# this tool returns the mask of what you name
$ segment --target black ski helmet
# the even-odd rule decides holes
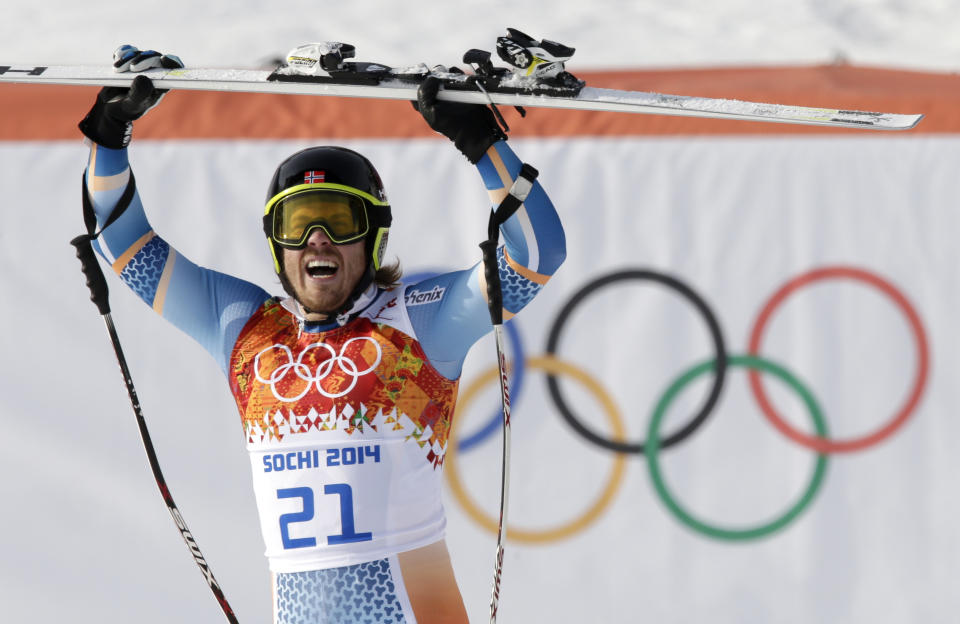
[[[305,149],[290,156],[278,166],[268,188],[263,224],[274,261],[274,267],[287,293],[294,295],[283,273],[282,248],[273,238],[273,217],[271,209],[277,196],[298,187],[304,190],[324,188],[356,193],[363,198],[369,227],[365,240],[367,268],[357,287],[347,302],[346,308],[372,283],[376,271],[380,268],[384,255],[392,218],[391,211],[381,179],[371,162],[359,153],[346,148],[334,146],[319,146]]]

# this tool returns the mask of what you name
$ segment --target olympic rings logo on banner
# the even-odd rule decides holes
[[[254,358],[254,372],[257,380],[270,387],[275,399],[284,402],[294,402],[303,398],[313,386],[322,396],[333,399],[344,396],[353,390],[361,377],[374,371],[381,361],[382,353],[379,343],[372,338],[365,336],[351,338],[345,342],[338,353],[328,344],[321,342],[313,343],[305,347],[295,361],[292,352],[288,346],[277,344],[264,348]],[[361,371],[357,365],[346,353],[348,346],[355,341],[368,341],[374,345],[377,354],[374,362]],[[332,373],[335,365],[352,380],[346,388],[336,392],[328,392],[320,383]],[[268,378],[262,375],[260,359],[264,355],[278,349],[284,353],[286,363],[282,364],[271,371]],[[291,397],[282,395],[277,384],[286,379],[289,372],[306,383],[300,393]],[[317,348],[327,350],[328,357],[320,362],[315,371],[304,363],[304,357]]]
[[[644,454],[655,491],[670,513],[690,529],[709,537],[726,540],[747,540],[768,536],[786,527],[810,505],[823,483],[828,454],[863,450],[888,438],[906,423],[919,406],[929,374],[930,354],[924,326],[911,302],[894,286],[874,273],[854,267],[832,266],[812,270],[790,279],[765,302],[753,323],[746,355],[728,355],[717,318],[703,299],[679,279],[653,270],[633,269],[614,272],[595,279],[578,291],[564,304],[550,328],[544,357],[525,357],[515,335],[514,376],[520,380],[526,367],[542,370],[547,376],[549,395],[566,423],[588,442],[614,452],[614,467],[600,495],[587,511],[565,525],[539,530],[508,527],[508,537],[519,542],[543,543],[569,537],[596,521],[612,500],[622,480],[625,454]],[[759,355],[763,337],[773,313],[788,297],[809,284],[834,279],[851,280],[872,287],[892,301],[910,325],[916,352],[916,367],[909,395],[890,421],[873,432],[855,439],[831,440],[823,413],[812,392],[784,367]],[[659,464],[660,453],[687,439],[714,412],[729,366],[747,369],[751,392],[766,419],[786,437],[818,453],[812,476],[802,496],[779,517],[762,525],[744,528],[720,527],[699,519],[685,509],[667,488]],[[655,405],[646,432],[646,441],[626,441],[621,413],[601,384],[581,369],[557,357],[561,336],[573,311],[590,295],[609,285],[631,280],[652,281],[671,289],[692,304],[707,325],[715,353],[713,359],[690,366],[670,384]],[[803,434],[787,424],[772,406],[761,383],[760,372],[776,376],[800,397],[812,421],[816,435]],[[560,389],[558,375],[569,377],[584,386],[599,402],[610,423],[613,437],[603,437],[589,430],[570,408]],[[693,417],[676,431],[661,435],[660,428],[668,407],[694,378],[713,372],[711,390]],[[461,481],[456,455],[468,449],[463,443],[451,444],[445,460],[445,471],[454,497],[474,522],[495,534],[498,523],[471,500]],[[458,403],[458,413],[467,407],[481,387],[496,379],[497,371],[495,367],[483,372],[465,388]],[[496,421],[470,437],[474,445],[496,430]],[[457,442],[459,418],[455,416],[449,440]],[[519,394],[518,388],[511,391],[514,400]]]
[[[584,529],[598,519],[611,503],[622,482],[626,466],[624,455],[618,455],[614,460],[614,465],[606,485],[598,498],[587,511],[569,523],[545,530],[539,530],[508,527],[508,538],[516,541],[532,543],[543,543],[568,537]],[[565,374],[582,384],[599,401],[615,435],[621,437],[625,435],[624,423],[619,409],[609,394],[597,380],[579,367],[551,356],[529,358],[524,361],[525,366],[552,374]],[[444,471],[455,497],[472,519],[493,533],[498,531],[498,521],[486,513],[469,497],[460,477],[456,454],[464,450],[451,443],[444,458]],[[463,391],[458,400],[457,413],[466,408],[482,388],[498,378],[499,368],[495,365],[486,370]],[[456,439],[459,419],[455,416],[451,427],[450,440]]]

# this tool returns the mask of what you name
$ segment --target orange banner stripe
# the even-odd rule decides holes
[[[809,106],[926,114],[925,118],[915,130],[899,134],[960,132],[960,78],[955,74],[929,73],[835,65],[826,66],[575,72],[591,86]],[[135,139],[286,139],[322,137],[332,139],[436,137],[407,102],[268,94],[174,91],[150,114],[135,125]],[[530,109],[524,121],[512,108],[502,108],[515,137],[758,134],[844,134],[875,135],[875,132],[794,125],[634,114]],[[91,107],[97,88],[0,84],[0,141],[80,139],[76,124]]]

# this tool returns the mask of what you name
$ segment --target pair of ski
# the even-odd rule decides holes
[[[497,53],[509,67],[494,67],[488,51],[469,50],[462,61],[474,69],[470,74],[440,66],[429,68],[425,65],[395,69],[381,64],[345,61],[356,53],[352,45],[334,42],[301,46],[288,53],[286,65],[274,71],[262,70],[209,68],[153,69],[142,72],[164,89],[252,92],[404,100],[417,100],[417,85],[428,75],[436,76],[443,84],[438,99],[468,103],[684,116],[869,129],[902,130],[913,128],[924,116],[920,114],[900,114],[784,105],[589,87],[564,70],[564,63],[573,55],[574,49],[548,40],[538,41],[513,28],[497,40]],[[115,72],[111,66],[57,66],[0,65],[0,83],[15,83],[129,87],[136,74]]]

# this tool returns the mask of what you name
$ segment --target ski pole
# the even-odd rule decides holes
[[[502,202],[491,214],[488,227],[488,239],[481,243],[488,307],[495,336],[503,418],[503,435],[501,473],[501,491],[496,554],[490,606],[490,624],[495,624],[498,613],[506,534],[509,493],[510,448],[511,430],[511,409],[508,382],[508,373],[504,347],[503,310],[503,297],[498,265],[497,251],[499,240],[499,227],[518,210],[529,193],[538,174],[537,170],[527,164],[523,164],[519,176]]]
[[[510,434],[510,403],[503,335],[502,314],[502,297],[496,260],[496,241],[491,245],[487,245],[492,241],[486,241],[480,245],[483,250],[485,275],[487,282],[488,303],[495,337],[503,416],[502,427],[502,447],[501,486],[500,508],[495,564],[490,607],[490,623],[495,624],[497,615],[502,574],[507,511],[509,494]],[[493,259],[492,263],[487,260],[492,255]]]
[[[176,505],[165,481],[143,415],[136,392],[110,311],[107,282],[93,250],[91,243],[96,237],[90,233],[73,238],[70,243],[75,247],[82,266],[82,271],[87,279],[86,283],[91,293],[91,299],[98,309],[105,322],[136,418],[140,436],[158,487],[170,513],[181,535],[230,624],[238,624],[238,621],[200,550],[182,515]]]

